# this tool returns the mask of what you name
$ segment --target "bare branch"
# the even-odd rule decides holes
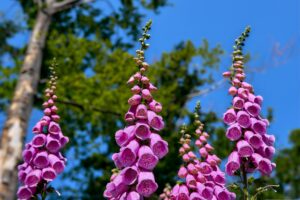
[[[87,110],[87,108],[83,107],[85,106],[81,104],[73,101],[57,99],[56,102],[59,103],[72,106],[76,107],[84,111],[85,110]],[[99,108],[94,106],[89,106],[89,109],[93,110],[97,112],[108,114],[114,115],[117,116],[121,116],[121,114],[120,113],[108,110]]]
[[[78,108],[83,111],[88,110],[88,109],[91,110],[102,113],[107,114],[114,115],[119,117],[122,116],[121,113],[120,113],[105,109],[102,109],[92,105],[88,107],[88,108],[84,106],[84,105],[74,101],[66,99],[59,99],[55,100],[57,103],[66,105],[71,106]],[[43,101],[43,98],[39,95],[35,95],[35,99],[41,101]]]
[[[43,0],[33,0],[33,2],[37,4],[39,8],[42,7],[43,2],[41,1]]]
[[[226,79],[221,79],[223,80],[220,80],[217,82],[213,84],[209,87],[205,89],[194,92],[188,95],[187,99],[189,100],[195,97],[205,95],[217,89],[223,85],[226,81]]]
[[[95,0],[65,0],[61,2],[56,2],[52,4],[51,9],[51,13],[53,13],[53,14],[61,11],[66,10],[75,6],[79,5],[83,3],[89,3]]]

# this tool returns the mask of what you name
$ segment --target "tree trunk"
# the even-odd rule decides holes
[[[17,173],[18,172],[17,167],[21,159],[22,149],[27,130],[27,127],[33,105],[33,98],[36,91],[40,76],[42,57],[46,38],[51,20],[51,16],[42,11],[38,11],[36,21],[28,46],[23,65],[21,69],[17,85],[15,89],[13,98],[7,113],[7,118],[4,125],[2,136],[0,143],[0,200],[11,200],[15,199],[18,184]]]

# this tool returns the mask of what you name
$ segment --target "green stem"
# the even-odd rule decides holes
[[[243,200],[248,200],[248,193],[249,195],[248,190],[248,185],[247,174],[244,163],[242,163],[241,170],[242,175],[243,191]]]
[[[46,192],[43,192],[41,196],[42,198],[42,200],[46,200]]]

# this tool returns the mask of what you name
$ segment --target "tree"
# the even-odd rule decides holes
[[[298,157],[299,157],[300,149],[300,129],[296,129],[292,131],[291,132],[289,136],[289,140],[291,144],[291,147],[282,149],[278,154],[278,155],[275,160],[277,166],[275,179],[277,182],[284,190],[283,194],[287,197],[292,199],[296,199],[300,197],[300,184],[299,186],[300,178],[300,161]]]

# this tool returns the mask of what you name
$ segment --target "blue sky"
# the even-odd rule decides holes
[[[204,1],[202,0],[171,0],[172,6],[161,9],[159,16],[146,11],[146,19],[152,18],[153,22],[151,45],[148,54],[150,62],[157,60],[160,56],[162,52],[170,51],[178,42],[189,39],[199,45],[205,37],[213,47],[219,43],[226,52],[222,59],[220,70],[215,77],[216,80],[222,80],[221,74],[230,64],[231,59],[230,54],[234,40],[244,29],[249,24],[252,28],[251,37],[247,40],[245,51],[251,53],[252,59],[248,66],[248,81],[253,84],[256,92],[264,97],[263,109],[265,114],[267,106],[274,108],[274,120],[270,127],[269,131],[277,136],[276,147],[281,148],[288,146],[288,133],[295,128],[300,128],[300,92],[299,88],[300,84],[300,54],[300,1],[296,0],[283,1],[281,0],[251,0],[246,1],[230,0],[223,1],[217,0]],[[227,94],[228,84],[224,84],[218,89],[213,92],[199,98],[194,98],[188,105],[188,109],[193,109],[196,101],[201,100],[203,109],[216,111],[220,117],[230,103],[230,98]],[[1,0],[0,7],[0,12],[4,13],[6,17],[12,17],[19,20],[23,17],[20,13],[16,14],[18,7],[14,0]],[[28,39],[28,33],[17,37],[12,40],[14,44],[22,46]],[[40,118],[40,112],[35,111],[30,122],[30,131],[33,124]],[[0,116],[0,129],[4,121],[4,116]]]
[[[288,145],[288,134],[290,130],[300,127],[300,92],[299,88],[300,70],[299,66],[300,62],[299,48],[300,30],[300,1],[294,0],[286,1],[274,0],[258,1],[260,0],[244,1],[231,0],[221,1],[214,0],[208,1],[194,0],[184,1],[176,0],[171,7],[164,8],[160,15],[149,14],[147,17],[152,18],[154,22],[152,32],[151,47],[149,50],[149,57],[154,60],[157,59],[162,52],[171,50],[174,45],[180,41],[189,39],[198,44],[206,37],[212,46],[219,44],[223,47],[226,53],[222,58],[220,71],[214,79],[221,80],[221,72],[228,68],[231,61],[230,54],[234,40],[243,31],[246,25],[250,25],[252,29],[250,36],[246,42],[245,51],[251,53],[252,59],[248,66],[248,81],[253,84],[256,92],[264,97],[264,102],[263,107],[266,114],[266,107],[272,107],[274,110],[274,120],[269,130],[277,136],[276,146],[280,148]],[[230,97],[226,93],[229,84],[225,84],[217,90],[205,96],[199,98],[195,98],[188,106],[192,109],[196,101],[200,99],[204,109],[212,109],[217,112],[220,116],[229,105],[230,101]]]

